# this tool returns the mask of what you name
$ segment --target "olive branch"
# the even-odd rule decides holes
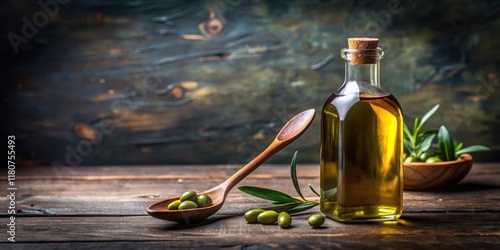
[[[297,178],[296,169],[296,164],[297,150],[293,156],[290,166],[290,170],[291,178],[294,187],[301,199],[295,198],[285,193],[276,190],[259,187],[251,186],[241,186],[237,188],[246,193],[266,200],[273,201],[274,206],[264,207],[260,209],[267,210],[272,210],[278,213],[282,212],[286,212],[290,214],[301,212],[312,208],[318,205],[320,202],[305,199],[300,189]],[[312,192],[318,196],[321,196],[314,189],[310,183],[308,185]]]

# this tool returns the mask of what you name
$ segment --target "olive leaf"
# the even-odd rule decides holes
[[[407,153],[416,159],[419,159],[422,154],[426,151],[432,146],[432,142],[437,132],[436,130],[428,130],[424,132],[420,132],[423,126],[427,121],[439,108],[439,104],[437,104],[423,116],[421,120],[414,118],[413,131],[411,131],[405,122],[403,126],[404,136],[404,147]]]
[[[409,127],[406,124],[405,122],[404,125],[404,129],[405,137],[411,142],[413,141],[411,141],[413,138],[412,132],[411,134]]]
[[[299,151],[296,151],[293,156],[290,167],[291,177],[294,187],[299,195],[304,201],[306,200],[302,194],[298,183],[296,172],[296,162],[297,152]]]
[[[301,201],[286,194],[279,191],[274,190],[265,188],[250,186],[240,186],[242,187],[238,187],[238,189],[248,194],[264,199],[278,202],[282,202],[287,203]]]
[[[320,203],[318,202],[305,202],[301,204],[297,206],[296,206],[293,208],[288,210],[287,212],[290,214],[296,213],[300,212],[305,211],[318,205]]]
[[[442,156],[444,161],[451,161],[456,159],[454,150],[455,148],[453,140],[450,135],[448,131],[444,125],[443,125],[439,128],[438,133],[438,142]]]
[[[411,154],[409,155],[415,155],[415,152],[411,142],[408,139],[404,138],[404,142],[403,140],[405,148],[408,152],[409,153]]]
[[[419,134],[419,136],[429,135],[433,134],[437,134],[438,130],[439,129],[430,129],[428,130],[427,130]]]
[[[467,153],[489,152],[491,149],[485,146],[479,145],[474,145],[464,148],[463,147],[463,143],[460,143],[455,146],[452,138],[445,126],[441,126],[438,133],[438,142],[440,147],[442,159],[446,161],[456,160],[462,154]]]
[[[312,185],[308,183],[308,185],[311,191],[318,196],[319,196],[321,195],[317,193],[319,192],[315,192],[317,191],[312,187]]]
[[[418,130],[420,130],[424,123],[437,111],[440,106],[441,105],[437,104],[423,116],[418,127]]]
[[[272,210],[278,213],[285,211],[290,214],[301,212],[307,210],[316,206],[320,203],[316,201],[309,201],[305,202],[299,201],[301,202],[283,204],[275,206],[266,207],[262,207],[259,209],[268,210]]]
[[[461,154],[468,153],[486,152],[490,151],[491,149],[485,146],[479,145],[474,145],[462,149],[456,150],[455,155],[458,158]],[[458,145],[457,146],[458,148]]]
[[[240,190],[248,194],[264,199],[272,201],[275,206],[266,207],[260,208],[266,210],[272,210],[277,212],[281,212],[285,211],[289,213],[295,213],[307,210],[319,204],[319,201],[310,201],[305,199],[300,190],[297,178],[296,171],[296,164],[297,150],[292,159],[290,168],[291,178],[294,186],[297,192],[303,200],[298,199],[294,198],[289,195],[279,191],[265,188],[250,186],[242,186],[237,188]],[[309,183],[310,190],[317,195],[320,196],[314,189]]]
[[[264,207],[260,208],[264,210],[272,210],[278,213],[285,211],[289,211],[289,210],[294,208],[302,204],[305,204],[301,201],[299,201],[299,202],[282,204],[274,206]]]
[[[431,147],[432,143],[432,142],[436,135],[434,134],[432,134],[424,139],[419,146],[418,153],[416,154],[420,155],[424,152],[428,150]]]

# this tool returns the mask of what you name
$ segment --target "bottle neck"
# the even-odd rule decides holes
[[[345,82],[355,81],[358,82],[363,82],[373,86],[380,87],[380,62],[378,59],[375,63],[367,64],[353,64],[348,60],[346,60],[345,67]]]
[[[344,83],[336,93],[339,95],[346,95],[355,94],[367,96],[385,96],[391,93],[389,93],[380,87],[380,60],[383,55],[382,49],[378,48],[376,49],[357,50],[355,49],[342,49],[342,58],[346,61],[345,68],[345,79]]]

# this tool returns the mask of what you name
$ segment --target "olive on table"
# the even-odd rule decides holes
[[[180,197],[180,201],[182,202],[188,200],[195,202],[196,202],[196,199],[197,195],[195,191],[191,190],[184,192]]]
[[[281,212],[278,216],[278,225],[282,228],[287,228],[291,226],[292,220],[291,216],[286,212]]]
[[[183,201],[179,204],[178,209],[181,210],[187,209],[198,208],[198,205],[194,202],[190,200],[187,200]]]
[[[273,224],[277,222],[278,217],[278,213],[274,211],[270,210],[260,213],[257,217],[257,220],[262,224]]]
[[[196,197],[196,202],[198,206],[198,207],[202,208],[203,207],[207,207],[212,205],[213,203],[212,199],[207,195],[205,194],[201,194]]]
[[[308,219],[308,222],[311,227],[316,228],[320,227],[325,221],[325,217],[323,215],[319,214],[313,214],[315,215],[311,215]]]
[[[244,216],[245,220],[249,223],[257,223],[259,222],[257,218],[260,213],[265,212],[265,210],[261,209],[253,209],[246,212],[245,212]]]
[[[179,205],[181,202],[180,200],[176,200],[172,202],[168,205],[168,210],[178,210]]]

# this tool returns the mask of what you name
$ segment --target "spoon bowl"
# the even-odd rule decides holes
[[[150,215],[156,218],[164,220],[173,221],[181,223],[189,224],[191,222],[195,222],[200,221],[211,215],[215,213],[221,208],[224,203],[225,199],[224,189],[220,185],[208,190],[204,191],[197,194],[205,194],[211,197],[213,202],[213,205],[207,207],[191,209],[183,210],[168,210],[168,205],[172,202],[177,200],[181,197],[173,197],[161,200],[152,204],[148,206],[147,211]]]
[[[200,221],[216,213],[223,205],[226,197],[230,190],[237,184],[269,158],[276,153],[288,145],[300,136],[308,127],[311,123],[315,115],[315,109],[309,109],[298,114],[288,121],[283,127],[272,142],[266,149],[224,182],[208,190],[197,193],[200,194],[206,194],[212,198],[213,205],[206,207],[181,210],[168,210],[168,205],[172,202],[179,199],[181,197],[172,197],[160,200],[149,205],[146,210],[148,214],[156,218],[164,220],[188,224],[192,222]]]

